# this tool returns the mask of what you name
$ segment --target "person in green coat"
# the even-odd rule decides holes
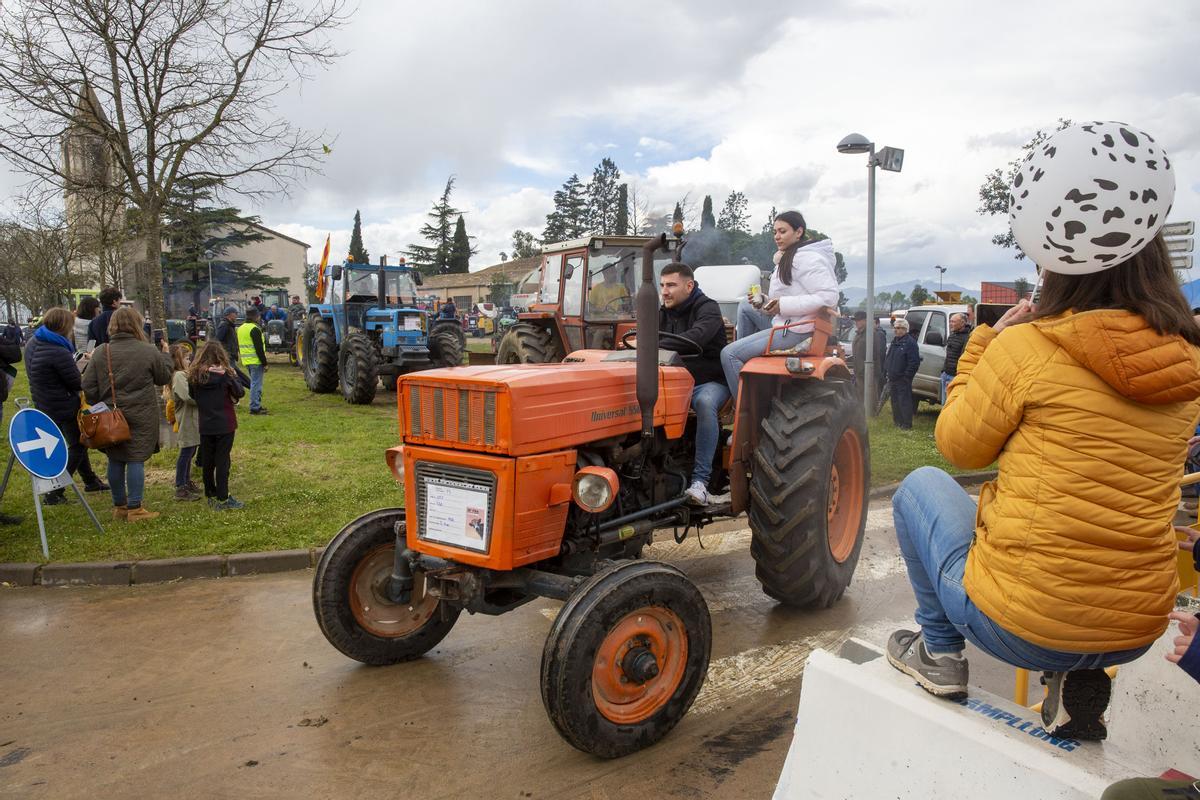
[[[118,407],[126,418],[131,435],[129,440],[103,450],[108,459],[108,480],[112,497],[114,519],[132,522],[151,520],[160,515],[143,507],[145,477],[144,464],[159,448],[159,387],[167,385],[172,377],[172,364],[166,352],[167,344],[163,341],[161,351],[147,341],[143,330],[144,320],[132,307],[122,307],[114,312],[108,326],[109,342],[96,348],[82,376],[82,387],[89,404],[101,402]]]

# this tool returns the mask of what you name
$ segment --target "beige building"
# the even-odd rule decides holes
[[[515,285],[514,292],[530,291],[527,287],[531,282],[535,289],[538,281],[538,268],[542,258],[538,256],[499,263],[480,270],[464,274],[442,275],[426,278],[420,290],[423,295],[435,295],[441,300],[453,299],[460,312],[468,310],[475,304],[490,301],[492,281],[498,278]]]

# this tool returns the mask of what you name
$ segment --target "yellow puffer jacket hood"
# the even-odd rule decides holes
[[[1172,528],[1189,437],[1200,414],[1200,352],[1179,337],[1158,335],[1138,314],[1107,310],[1070,314],[1006,328],[1000,335],[986,325],[973,331],[935,429],[938,448],[956,467],[979,468],[998,462],[998,479],[981,490],[974,541],[969,552],[963,584],[972,600],[996,624],[1036,645],[1068,652],[1112,652],[1145,646],[1162,634],[1177,591],[1175,539]]]

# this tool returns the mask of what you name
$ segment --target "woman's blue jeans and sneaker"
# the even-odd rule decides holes
[[[1130,662],[1147,652],[1149,647],[1106,653],[1074,653],[1052,650],[1027,641],[1001,628],[974,604],[962,584],[967,556],[975,533],[976,503],[946,472],[929,466],[910,472],[893,497],[894,527],[917,601],[916,618],[920,631],[895,631],[887,645],[887,658],[893,666],[911,676],[928,692],[949,699],[961,699],[967,696],[968,664],[962,654],[966,640],[1000,661],[1022,668],[1044,672],[1049,693],[1042,709],[1043,724],[1050,734],[1079,739],[1105,739],[1106,732],[1101,717],[1109,699],[1110,680],[1102,668]]]

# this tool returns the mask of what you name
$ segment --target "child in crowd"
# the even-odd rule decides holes
[[[243,396],[244,390],[223,346],[214,340],[203,345],[188,369],[188,386],[197,406],[200,455],[203,468],[204,492],[211,507],[217,510],[241,509],[244,505],[229,494],[228,483],[231,461],[231,454],[237,422],[234,400]]]
[[[188,369],[191,362],[191,349],[177,343],[170,348],[174,369],[170,390],[172,395],[178,444],[180,449],[176,464],[175,497],[176,501],[197,501],[202,496],[197,485],[191,479],[192,460],[196,456],[200,443],[199,420],[198,408],[189,388]]]

